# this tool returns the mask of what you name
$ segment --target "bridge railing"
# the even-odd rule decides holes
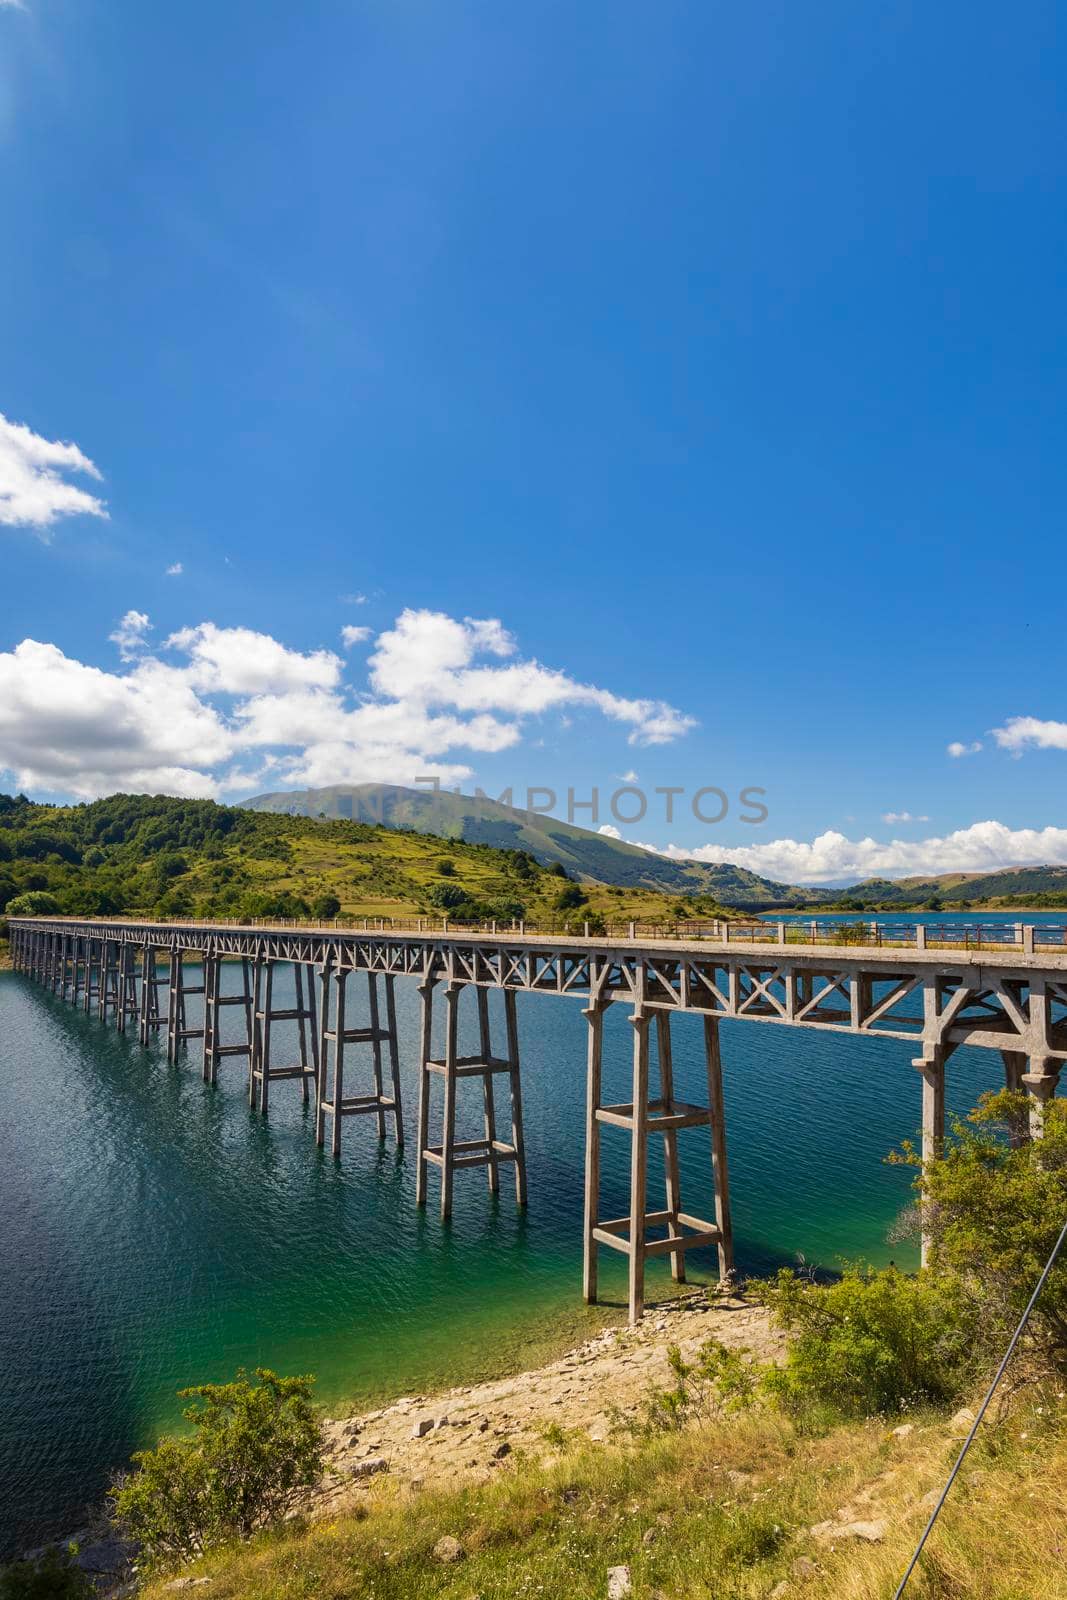
[[[432,937],[439,934],[602,939],[643,942],[674,941],[742,945],[784,945],[900,949],[904,948],[1032,952],[1039,949],[1067,950],[1067,924],[1029,924],[1021,922],[923,922],[858,918],[851,920],[753,918],[749,920],[684,919],[668,922],[604,922],[601,918],[576,916],[534,922],[520,919],[465,922],[446,917],[368,917],[340,915],[329,920],[285,917],[213,918],[171,917],[154,925],[236,928],[288,929],[327,932],[375,932]],[[105,918],[50,917],[39,920],[77,924],[92,920],[153,926],[153,918],[118,915]]]

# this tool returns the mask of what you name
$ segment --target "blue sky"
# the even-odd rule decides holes
[[[602,792],[600,823],[637,839],[808,879],[1066,858],[1067,707],[1059,668],[1065,473],[1063,442],[1064,64],[1053,5],[748,5],[317,3],[285,8],[227,0],[164,7],[123,0],[0,0],[0,549],[0,763],[5,783],[46,798],[144,786],[229,798],[267,788],[438,772],[468,788]],[[644,819],[622,825],[605,801],[629,773],[650,798]],[[711,826],[692,815],[691,794],[708,785],[729,796],[727,817]],[[737,796],[763,788],[768,820],[746,825]],[[670,822],[655,787],[682,787]]]

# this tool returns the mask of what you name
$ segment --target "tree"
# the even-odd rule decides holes
[[[554,903],[555,908],[562,911],[578,908],[586,903],[587,899],[586,895],[577,884],[571,884],[556,896]]]
[[[7,903],[6,914],[13,917],[28,916],[47,916],[60,914],[60,903],[54,895],[44,890],[32,890],[17,896]]]
[[[135,1471],[112,1491],[115,1515],[131,1537],[139,1541],[149,1564],[166,1565],[193,1558],[212,1546],[235,1538],[246,1539],[258,1529],[279,1523],[323,1473],[324,1432],[311,1404],[312,1376],[282,1377],[260,1367],[252,1383],[242,1368],[228,1385],[205,1384],[178,1392],[180,1398],[195,1401],[182,1413],[195,1429],[191,1438],[163,1438],[155,1449],[134,1454]]]
[[[453,909],[466,903],[468,899],[467,891],[459,884],[435,884],[430,889],[428,897],[432,904],[441,909]]]
[[[1001,1344],[1025,1305],[1059,1234],[1067,1208],[1067,1100],[1053,1099],[1045,1106],[1042,1138],[1027,1138],[1029,1107],[1025,1095],[1004,1091],[984,1097],[966,1120],[955,1124],[941,1160],[928,1163],[918,1179],[931,1245],[931,1261],[937,1272],[954,1274],[974,1307],[988,1345]],[[1060,1374],[1067,1374],[1067,1261],[1058,1261],[1030,1320],[1031,1349]],[[914,1151],[906,1150],[907,1158],[918,1163]]]
[[[312,904],[312,914],[319,919],[326,920],[336,918],[342,908],[340,900],[334,893],[324,893],[315,899]]]

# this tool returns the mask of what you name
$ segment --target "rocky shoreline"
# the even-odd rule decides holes
[[[636,1327],[610,1328],[540,1368],[500,1380],[453,1388],[441,1394],[406,1396],[379,1410],[326,1424],[331,1446],[330,1472],[316,1495],[315,1515],[346,1508],[357,1501],[377,1474],[387,1472],[416,1488],[444,1477],[450,1482],[485,1482],[517,1451],[545,1460],[558,1453],[562,1432],[602,1443],[620,1423],[637,1416],[652,1387],[669,1382],[668,1350],[676,1344],[690,1357],[710,1336],[733,1348],[744,1348],[763,1361],[779,1353],[782,1338],[771,1331],[766,1311],[736,1296],[708,1296],[702,1291],[660,1307]]]
[[[546,1462],[557,1456],[567,1434],[605,1442],[620,1424],[638,1416],[651,1389],[669,1382],[668,1351],[676,1344],[688,1358],[711,1336],[762,1361],[779,1356],[783,1337],[771,1330],[767,1312],[737,1295],[698,1291],[656,1308],[636,1327],[609,1328],[541,1367],[506,1378],[452,1388],[439,1394],[406,1396],[380,1409],[325,1422],[328,1445],[327,1469],[303,1513],[317,1519],[355,1509],[385,1473],[412,1492],[439,1483],[486,1482],[495,1472],[508,1471],[519,1454]],[[92,1575],[102,1593],[116,1597],[137,1593],[131,1563],[135,1553],[108,1529],[85,1528],[70,1537],[78,1547],[76,1562]],[[200,1581],[178,1578],[171,1585],[178,1591]]]

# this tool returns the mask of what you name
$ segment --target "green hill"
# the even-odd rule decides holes
[[[939,899],[947,910],[986,905],[1048,907],[1067,906],[1067,866],[1036,866],[1006,868],[991,872],[954,873],[931,876],[915,876],[896,880],[876,879],[865,880],[844,892],[853,900],[892,907],[897,904],[909,906],[921,905],[934,898]]]
[[[394,829],[436,833],[445,838],[527,851],[545,867],[559,862],[577,877],[628,888],[646,888],[669,894],[709,895],[723,904],[754,909],[793,905],[802,906],[826,899],[826,892],[777,883],[735,866],[672,861],[641,848],[546,815],[517,808],[486,797],[461,795],[451,791],[425,792],[392,785],[366,784],[263,794],[242,803],[253,811],[330,820],[341,819],[378,824]]]
[[[356,821],[273,814],[161,796],[117,795],[93,803],[66,807],[34,804],[23,797],[0,796],[0,912],[24,892],[37,891],[52,896],[62,913],[82,915],[151,914],[167,917],[369,916],[374,917],[449,916],[455,921],[523,918],[544,928],[591,921],[673,923],[681,917],[717,915],[721,908],[706,896],[685,898],[641,885],[606,885],[589,878],[574,882],[563,865],[545,865],[526,849],[406,831]]]

